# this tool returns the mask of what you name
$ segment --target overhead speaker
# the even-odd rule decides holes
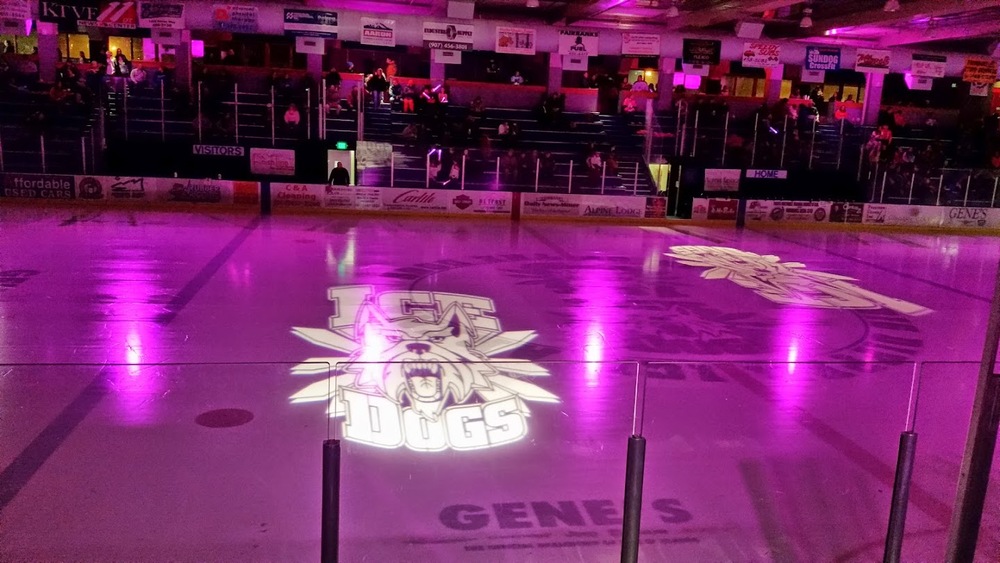
[[[736,36],[740,38],[751,39],[760,39],[761,36],[764,29],[764,24],[755,22],[738,22],[736,26]]]
[[[447,15],[449,18],[462,19],[474,19],[474,2],[463,2],[449,1],[447,5]]]

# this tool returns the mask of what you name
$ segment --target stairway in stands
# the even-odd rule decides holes
[[[376,109],[369,107],[365,108],[364,117],[364,140],[369,141],[391,143],[393,139],[393,121],[391,109],[388,104],[383,104],[380,108]]]

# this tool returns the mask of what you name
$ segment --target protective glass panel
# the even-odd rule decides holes
[[[292,365],[272,364],[0,366],[0,536],[0,561],[250,561],[318,561],[322,443],[327,435],[326,420],[288,400],[302,383],[290,374]],[[325,377],[328,365],[312,366]]]
[[[902,554],[903,561],[944,561],[947,548],[948,534],[971,417],[980,365],[973,363],[926,363],[921,366],[920,388],[915,427],[917,438],[909,512],[907,516],[907,533]],[[976,561],[995,561],[1000,554],[1000,497],[994,483],[1000,478],[1000,469],[994,460],[991,476],[992,485],[986,501],[980,530]]]
[[[333,370],[339,392],[331,433],[343,437],[341,556],[343,560],[478,561],[514,560],[575,561],[610,561],[620,556],[622,512],[627,441],[632,431],[637,366],[629,363],[540,363],[511,359],[483,362],[474,361],[448,327],[442,332],[428,331],[419,342],[393,343],[391,330],[367,338],[385,338],[389,350],[404,361],[339,364]],[[504,333],[477,342],[477,353],[490,355],[519,347],[519,333]]]
[[[643,435],[647,438],[641,559],[652,561],[867,561],[880,559],[885,540],[899,436],[905,425],[914,370],[913,364],[827,364],[794,362],[788,363],[650,363],[645,373]]]

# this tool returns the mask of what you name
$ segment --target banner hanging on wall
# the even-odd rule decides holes
[[[28,35],[30,32],[26,23],[30,24],[31,12],[28,0],[0,0],[0,34],[8,34],[20,36]]]
[[[865,49],[857,48],[855,70],[858,72],[863,72],[877,74],[888,74],[891,60],[891,52],[887,50],[881,50]]]
[[[912,58],[911,71],[912,75],[922,77],[941,78],[945,76],[947,57],[943,55],[913,53]]]
[[[588,57],[598,55],[599,32],[561,29],[559,33],[559,54]]]
[[[284,31],[287,36],[300,36],[336,39],[338,35],[338,12],[322,10],[284,9]]]
[[[509,54],[534,55],[536,51],[535,29],[531,28],[526,28],[506,26],[497,26],[495,36],[495,52]]]
[[[258,6],[223,4],[215,4],[213,7],[213,25],[215,30],[240,33],[255,33],[259,30],[258,10]]]
[[[395,20],[361,17],[361,23],[362,27],[361,34],[361,43],[366,45],[385,46],[396,46]]]
[[[841,62],[841,52],[840,48],[824,47],[807,47],[806,52],[805,69],[815,71],[839,70]]]
[[[998,65],[996,61],[989,57],[973,57],[971,56],[966,58],[963,74],[963,81],[972,83],[983,84],[993,84],[997,79]]]
[[[660,56],[660,48],[661,36],[657,34],[640,33],[622,32],[622,55],[655,56]]]
[[[423,43],[425,48],[458,51],[472,51],[474,30],[473,25],[433,22],[423,22]]]
[[[695,65],[719,65],[721,58],[721,48],[722,44],[720,40],[700,39],[683,39],[683,43],[682,62]]]
[[[49,0],[40,0],[38,18],[41,22],[54,23],[58,25],[60,31],[67,32],[76,32],[80,26],[88,25],[84,22],[95,22],[100,12],[100,2],[96,0],[63,0],[59,1]]]
[[[153,29],[184,29],[185,25],[184,4],[180,3],[143,2],[140,4],[139,21],[139,27]]]
[[[780,54],[781,50],[780,45],[774,43],[754,41],[752,42],[745,42],[742,57],[742,66],[750,68],[769,68],[774,67],[780,64]]]

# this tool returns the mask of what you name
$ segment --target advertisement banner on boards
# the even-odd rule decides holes
[[[249,5],[219,4],[214,4],[212,8],[213,20],[213,26],[214,30],[241,33],[254,33],[258,31],[259,27],[259,22],[258,7]]]
[[[947,56],[941,55],[914,53],[912,55],[911,74],[914,76],[936,78],[940,78],[944,77],[947,63]]]
[[[327,191],[339,190],[348,191],[343,187],[337,187],[318,184],[282,183],[271,183],[271,203],[273,209],[286,208],[322,208]]]
[[[141,2],[139,13],[139,26],[143,28],[156,29],[185,29],[185,7],[183,3],[177,2],[168,3],[166,2]]]
[[[991,85],[996,82],[997,78],[998,66],[997,61],[989,57],[977,57],[971,56],[966,58],[965,65],[963,71],[963,81],[972,83],[987,84]]]
[[[384,19],[365,17],[361,17],[361,23],[362,27],[360,40],[361,44],[380,46],[395,46],[396,42],[395,25],[397,21],[390,19]]]
[[[696,220],[726,221],[735,222],[737,218],[739,204],[739,200],[733,199],[699,198],[694,198],[692,205],[692,212],[691,219]]]
[[[657,34],[626,32],[622,32],[622,55],[645,56],[660,56],[660,50],[661,36]]]
[[[497,26],[495,34],[495,52],[509,54],[534,55],[536,52],[536,31],[532,28],[527,28],[507,26]]]
[[[580,197],[568,194],[551,194],[523,193],[521,197],[521,215],[528,217],[578,217],[582,215]]]
[[[76,176],[78,199],[85,200],[101,200],[128,203],[144,203],[150,201],[150,191],[146,189],[146,181],[156,182],[139,177],[84,176]]]
[[[76,193],[75,179],[73,176],[55,175],[6,173],[2,178],[2,189],[0,195],[5,198],[32,199],[75,199]]]
[[[703,189],[707,192],[736,192],[739,190],[742,171],[739,169],[706,169]]]
[[[305,9],[293,9],[285,8],[284,13],[284,30],[286,36],[294,36],[315,37],[331,39],[336,39],[338,35],[338,15],[336,11]]]
[[[742,66],[750,68],[767,68],[774,67],[780,64],[780,56],[781,48],[779,44],[759,41],[744,42],[744,49],[742,55]]]
[[[688,39],[683,39],[682,60],[683,63],[695,65],[719,65],[721,57],[721,48],[722,44],[720,40],[704,39]]]
[[[525,217],[570,217],[606,219],[662,219],[666,217],[666,198],[658,197],[604,196],[596,195],[556,194],[525,193],[521,194],[521,215]]]
[[[818,71],[839,70],[841,65],[841,48],[810,46],[806,48],[805,70]]]
[[[570,55],[587,57],[599,55],[598,45],[599,39],[599,33],[595,31],[585,31],[565,29],[560,29],[559,34],[558,53],[562,55]]]
[[[947,227],[974,228],[1000,228],[1000,209],[982,208],[950,207],[952,208],[945,208],[942,213],[942,226]]]
[[[875,225],[910,226],[921,226],[925,227],[941,225],[943,208],[931,206],[872,204],[865,204],[863,223]]]
[[[473,25],[435,22],[423,22],[423,42],[424,48],[455,51],[472,51],[474,30]]]
[[[267,175],[295,176],[295,151],[287,149],[255,148],[250,148],[250,159],[251,171],[254,174]]]
[[[745,217],[747,221],[766,222],[776,222],[819,223],[829,221],[831,204],[827,202],[803,201],[784,201],[750,200],[747,203],[747,208]]]
[[[859,224],[863,222],[864,212],[864,204],[858,203],[832,203],[830,207],[830,213],[829,222],[834,223],[840,223]]]
[[[182,204],[236,206],[245,206],[258,205],[260,198],[260,185],[254,182],[202,179],[159,178],[146,180],[145,190],[153,189],[153,193],[150,197],[153,202],[166,204]]]
[[[856,54],[855,71],[877,74],[888,74],[891,60],[891,52],[887,50],[879,50],[858,48]]]

